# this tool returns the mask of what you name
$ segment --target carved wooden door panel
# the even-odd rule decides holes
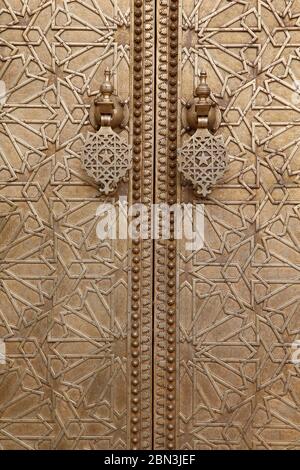
[[[296,1],[242,0],[27,0],[1,0],[0,145],[1,266],[0,283],[0,449],[270,449],[299,448],[299,375],[292,361],[292,345],[299,337],[299,217],[298,146],[299,104],[297,92],[300,36],[299,7]],[[190,138],[181,121],[183,106],[196,89],[199,71],[206,70],[210,88],[224,115],[219,133],[224,136],[230,161],[224,177],[208,196],[201,200],[178,176],[178,149]],[[109,197],[99,193],[99,186],[82,166],[82,149],[89,134],[95,132],[89,117],[107,67],[112,73],[113,88],[121,99],[129,102],[129,121],[117,132],[132,150],[132,167],[127,178]],[[167,240],[151,240],[151,207],[153,203],[172,205],[178,202],[203,204],[205,213],[205,245],[200,250],[186,251],[185,240],[175,240],[175,218],[170,218],[171,237]],[[148,208],[148,238],[101,241],[97,235],[97,211],[101,202],[117,205],[120,198]]]

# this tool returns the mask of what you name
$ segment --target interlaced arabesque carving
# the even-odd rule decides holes
[[[177,395],[178,423],[176,449],[200,449],[252,449],[300,449],[300,382],[299,369],[292,361],[293,343],[300,338],[300,249],[300,153],[299,149],[300,123],[299,97],[296,87],[299,76],[300,18],[299,1],[256,0],[240,1],[183,0],[181,15],[182,26],[181,71],[179,78],[181,99],[190,99],[191,91],[197,83],[199,70],[205,70],[216,101],[220,106],[223,116],[221,129],[230,161],[222,182],[205,201],[205,245],[202,250],[191,252],[182,247],[179,251],[178,322],[174,328],[179,332],[177,352],[179,358]],[[183,200],[192,200],[193,193],[186,186],[182,195]],[[190,137],[184,134],[181,141],[187,141]]]
[[[96,133],[88,133],[85,145],[83,149],[83,159],[82,166],[87,172],[89,176],[93,177],[100,187],[101,192],[107,195],[116,189],[118,182],[124,177],[131,166],[131,147],[110,128],[103,127]]]
[[[113,83],[123,100],[130,95],[129,68],[131,61],[131,2],[122,0],[17,1],[1,3],[1,47],[0,86],[6,86],[7,94],[1,97],[0,150],[1,277],[0,284],[0,337],[6,345],[6,364],[0,364],[0,449],[92,449],[127,449],[129,432],[128,381],[130,368],[128,338],[130,327],[128,320],[128,300],[130,296],[130,249],[126,240],[100,241],[96,234],[97,219],[95,215],[102,198],[81,167],[82,148],[89,125],[89,108],[97,95],[106,67],[113,71]],[[122,138],[127,140],[128,130],[123,129]]]
[[[222,134],[215,137],[206,130],[199,129],[183,146],[179,151],[179,170],[182,174],[185,180],[191,183],[198,194],[205,196],[211,192],[212,187],[223,175],[226,169],[227,159],[226,151]]]

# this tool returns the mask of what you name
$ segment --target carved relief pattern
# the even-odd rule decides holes
[[[299,174],[299,133],[300,113],[298,96],[295,92],[295,80],[299,79],[300,14],[298,1],[235,1],[183,0],[182,17],[181,97],[188,100],[199,71],[204,68],[208,75],[208,83],[223,111],[222,133],[230,156],[230,163],[223,183],[214,188],[210,196],[203,200],[206,215],[204,248],[196,252],[187,252],[182,244],[179,257],[179,285],[178,314],[180,320],[178,346],[180,373],[178,380],[178,400],[177,447],[183,449],[300,449],[299,370],[292,363],[292,342],[300,338],[299,292],[299,211],[300,197]],[[183,200],[191,200],[193,192],[185,188],[182,193]],[[182,143],[189,137],[183,135]]]
[[[114,86],[125,100],[129,96],[130,2],[112,0],[32,1],[16,1],[1,3],[1,21],[2,63],[0,79],[4,81],[8,93],[1,99],[0,179],[1,229],[0,334],[5,342],[7,356],[6,365],[0,365],[0,449],[122,449],[128,446],[128,316],[130,259],[127,242],[101,242],[96,235],[96,211],[101,201],[97,187],[81,168],[81,149],[90,128],[88,117],[89,107],[97,93],[106,67],[114,70]],[[122,138],[128,140],[128,132],[123,130]],[[119,189],[126,194],[127,184]]]

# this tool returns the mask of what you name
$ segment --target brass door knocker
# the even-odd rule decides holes
[[[99,191],[107,195],[116,189],[120,180],[124,179],[129,169],[131,168],[132,158],[131,146],[116,133],[119,132],[126,127],[129,119],[129,112],[127,102],[123,101],[114,93],[114,89],[111,80],[111,73],[108,68],[105,73],[105,82],[101,85],[99,94],[96,98],[90,109],[90,122],[97,131],[96,133],[88,133],[82,153],[82,165],[90,177],[92,177],[99,186]]]
[[[210,99],[210,89],[206,82],[207,75],[206,72],[200,72],[200,83],[195,92],[195,98],[187,103],[183,111],[183,123],[187,132],[192,132],[196,131],[178,152],[179,158],[179,169],[185,182],[192,184],[197,194],[204,197],[211,192],[213,186],[224,174],[227,164],[227,156],[223,136],[219,135],[217,136],[213,135],[218,129],[221,123],[221,113],[217,104]]]

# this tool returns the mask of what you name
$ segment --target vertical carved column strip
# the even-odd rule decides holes
[[[171,214],[171,233],[170,240],[160,240],[156,241],[155,258],[155,285],[156,299],[155,303],[154,378],[154,449],[176,449],[176,243],[174,239],[174,219]],[[177,202],[177,135],[178,101],[178,26],[179,4],[178,0],[158,0],[158,13],[157,84],[156,168],[156,202],[172,205]]]
[[[131,306],[130,345],[131,356],[130,397],[130,447],[135,450],[140,449],[151,449],[152,445],[152,278],[153,274],[152,270],[153,248],[151,236],[146,240],[137,240],[132,242]],[[154,66],[153,62],[154,46],[154,22],[155,0],[133,0],[133,67],[132,71],[133,81],[133,159],[132,182],[132,198],[134,204],[142,203],[149,208],[149,215],[151,218],[151,206],[153,199],[153,158],[154,96]],[[149,231],[152,226],[149,222]]]

